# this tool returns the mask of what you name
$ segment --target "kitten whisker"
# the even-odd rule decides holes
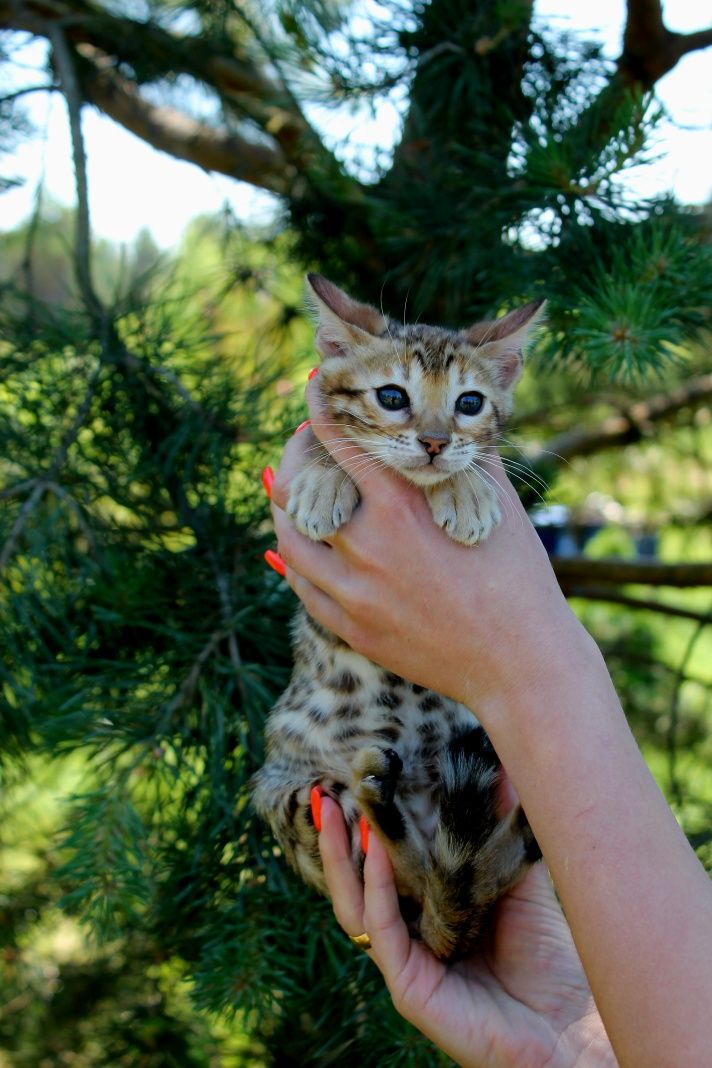
[[[523,519],[508,495],[490,472],[480,467],[475,466],[478,476],[482,477],[493,488],[497,501],[501,505],[505,515],[512,517],[512,520],[517,519],[521,526],[523,523]]]
[[[474,460],[464,471],[472,488],[476,498],[479,501],[475,485],[469,473],[476,474],[493,487],[497,501],[502,507],[506,515],[513,507],[506,494],[502,496],[501,488],[497,482],[484,470],[478,467]]]
[[[551,456],[570,466],[570,461],[565,457],[555,451],[539,448],[537,451],[543,455]],[[528,458],[522,446],[519,445],[515,442],[505,437],[500,433],[498,436],[501,441],[506,445],[522,453],[525,458]]]
[[[383,292],[384,286],[382,285],[380,293],[380,307],[381,313],[386,322],[386,327],[387,333],[392,345],[393,351],[401,367],[403,367],[403,359],[405,356],[405,336],[404,339],[404,346],[402,355],[399,353],[397,344],[391,330],[390,319],[385,313],[383,306]]]
[[[490,452],[499,457],[502,463],[510,469],[519,472],[518,477],[522,478],[522,472],[530,476],[546,491],[550,488],[549,483],[532,468],[509,457],[502,456],[496,446],[483,446],[479,448],[481,453]]]
[[[479,352],[480,348],[488,342],[497,324],[497,319],[491,321],[489,328],[485,333],[482,339],[479,341],[474,350],[475,354]]]
[[[514,472],[519,479],[538,499],[543,505],[546,505],[546,500],[535,486],[528,482],[520,473]],[[493,467],[495,466],[494,462],[492,459],[484,457],[480,457],[478,461],[482,464],[488,464]]]

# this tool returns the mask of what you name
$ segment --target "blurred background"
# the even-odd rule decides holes
[[[0,0],[0,1067],[435,1065],[448,1062],[394,1013],[374,971],[335,928],[330,907],[297,883],[249,807],[248,779],[261,761],[264,716],[288,679],[291,594],[261,560],[273,540],[259,474],[303,417],[303,383],[316,358],[303,300],[303,271],[315,268],[395,317],[460,326],[546,295],[549,322],[529,360],[502,452],[572,605],[601,645],[646,759],[703,862],[712,869],[712,551],[711,282],[712,35],[695,0],[562,3],[554,0],[219,0],[192,4],[176,0]]]

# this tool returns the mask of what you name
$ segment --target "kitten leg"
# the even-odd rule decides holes
[[[523,810],[519,805],[501,820],[497,819],[495,808],[500,763],[484,731],[478,728],[453,742],[443,755],[441,768],[443,783],[439,825],[433,848],[433,863],[429,871],[421,921],[421,935],[436,955],[444,959],[456,959],[467,955],[479,939],[483,923],[494,902],[504,893],[516,885],[541,854]]]
[[[395,798],[402,769],[402,761],[395,750],[372,747],[360,751],[356,756],[353,768],[352,791],[358,806],[373,831],[379,836],[389,855],[394,871],[397,888],[401,897],[419,899],[422,893],[423,875],[426,855],[416,840],[400,806]]]
[[[356,867],[361,863],[361,858],[357,822],[358,814],[346,786],[330,777],[320,778],[312,768],[297,768],[283,761],[273,761],[265,764],[252,779],[252,799],[255,810],[270,826],[290,866],[310,885],[326,896],[328,892],[322,869],[317,832],[314,823],[311,805],[311,790],[318,785],[341,805],[352,842],[352,852]]]
[[[423,487],[435,521],[454,540],[470,545],[485,540],[500,520],[500,510],[496,494],[492,486],[473,471],[466,475],[462,473],[435,485]]]
[[[350,519],[359,497],[355,484],[310,431],[313,443],[308,452],[309,464],[292,479],[286,511],[299,531],[314,540],[319,541],[331,535]]]

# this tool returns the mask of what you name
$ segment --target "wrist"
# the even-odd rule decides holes
[[[472,710],[493,738],[502,731],[535,732],[542,727],[555,726],[557,718],[569,715],[569,710],[580,706],[583,687],[615,696],[608,671],[597,644],[563,599],[556,611],[523,627],[519,626],[505,648],[500,650],[485,686],[480,675],[465,678],[463,703]]]

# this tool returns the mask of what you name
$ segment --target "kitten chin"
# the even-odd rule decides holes
[[[431,464],[423,467],[408,469],[394,468],[402,477],[414,484],[422,486],[431,486],[447,480],[459,473],[458,471],[446,471],[435,469]]]

